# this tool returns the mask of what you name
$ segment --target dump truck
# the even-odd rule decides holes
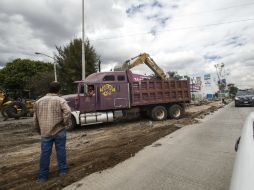
[[[166,75],[150,57],[148,54],[141,54],[129,63],[125,62],[122,66],[116,68],[115,71],[94,73],[90,75],[83,81],[76,81],[77,87],[77,94],[63,96],[67,101],[72,111],[72,116],[70,129],[74,128],[78,125],[88,125],[107,122],[112,122],[126,117],[129,115],[138,114],[145,115],[154,120],[160,121],[168,118],[179,119],[184,113],[186,103],[190,103],[191,99],[189,80],[167,80]],[[135,65],[141,64],[142,62],[152,67],[156,77],[151,78],[133,73],[130,69]]]

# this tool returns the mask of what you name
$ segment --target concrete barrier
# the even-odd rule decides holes
[[[241,139],[240,139],[237,152],[234,165],[232,177],[231,179],[230,190],[253,190],[254,188],[254,112],[252,112],[247,118],[245,122],[242,130]]]

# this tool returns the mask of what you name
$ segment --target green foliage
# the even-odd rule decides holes
[[[42,73],[39,73],[36,75],[32,77],[29,88],[31,92],[31,96],[33,97],[37,97],[37,98],[44,95],[48,93],[48,86],[50,82],[54,81],[54,78],[53,71],[46,71]]]
[[[48,83],[54,80],[53,64],[39,61],[35,61],[27,59],[17,59],[13,61],[6,64],[4,68],[0,69],[0,88],[7,90],[14,96],[19,93],[18,97],[21,97],[24,92],[27,93],[27,97],[36,97],[44,95],[47,91]],[[55,59],[57,63],[57,71],[58,79],[62,85],[62,89],[66,90],[62,93],[73,93],[76,87],[76,85],[72,82],[79,80],[81,80],[82,76],[81,49],[81,39],[73,39],[69,44],[64,47],[56,47],[59,54],[55,55]],[[86,76],[90,75],[98,70],[98,64],[99,58],[94,49],[87,40],[85,44],[86,71]]]
[[[72,40],[69,44],[63,47],[56,47],[58,54],[54,56],[57,63],[57,72],[59,77],[59,81],[60,81],[64,89],[63,93],[67,94],[68,93],[74,93],[76,88],[74,81],[77,81],[82,79],[82,53],[81,55],[82,49],[82,41],[83,40],[75,38],[77,39]],[[97,71],[98,69],[98,64],[99,58],[94,48],[90,44],[89,40],[88,39],[85,43],[85,58],[86,66],[85,64],[86,76],[87,76]]]
[[[230,97],[235,97],[236,94],[238,90],[238,88],[234,86],[230,86],[229,89],[229,93]]]
[[[39,82],[33,80],[35,76],[50,72],[53,77],[53,66],[52,64],[39,61],[35,61],[27,59],[15,59],[15,60],[6,64],[5,67],[0,70],[0,76],[1,86],[5,89],[7,89],[12,92],[17,91],[21,92],[24,91],[29,91],[30,93],[32,83],[34,83]],[[41,86],[37,86],[38,89]]]

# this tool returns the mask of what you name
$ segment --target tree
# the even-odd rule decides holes
[[[39,97],[45,95],[48,91],[48,86],[50,82],[54,81],[54,75],[51,73],[54,71],[47,71],[39,73],[31,78],[31,82],[29,84],[29,88],[30,96],[34,98],[37,97]]]
[[[58,54],[54,56],[57,63],[57,68],[59,76],[59,80],[63,86],[64,90],[65,90],[64,93],[72,93],[75,91],[76,85],[72,82],[77,81],[82,79],[82,78],[82,40],[77,38],[72,40],[69,44],[63,47],[56,47]],[[86,40],[85,45],[85,61],[86,63],[85,67],[86,73],[85,71],[86,76],[96,72],[98,69],[99,56],[97,54],[95,50],[88,40]]]
[[[1,86],[5,89],[12,92],[12,94],[19,94],[18,97],[22,96],[22,92],[27,91],[31,92],[31,84],[34,83],[39,82],[33,80],[36,75],[42,75],[45,73],[51,73],[52,77],[53,75],[53,66],[52,64],[39,61],[35,61],[27,59],[16,59],[6,64],[5,67],[0,70],[0,74]],[[41,87],[37,85],[37,89],[41,88]]]
[[[230,84],[228,85],[229,93],[230,98],[231,97],[235,97],[236,93],[237,93],[238,89],[234,84]]]

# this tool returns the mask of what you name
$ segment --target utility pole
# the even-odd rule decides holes
[[[100,73],[101,71],[101,61],[99,59],[98,64],[98,69]]]
[[[82,80],[84,81],[86,76],[85,75],[85,32],[84,17],[84,0],[82,0]]]
[[[216,71],[218,78],[218,83],[219,91],[221,102],[223,101],[222,94],[222,78],[224,77],[224,73],[223,71],[224,67],[224,63],[220,63],[222,64],[217,64],[215,65]]]

